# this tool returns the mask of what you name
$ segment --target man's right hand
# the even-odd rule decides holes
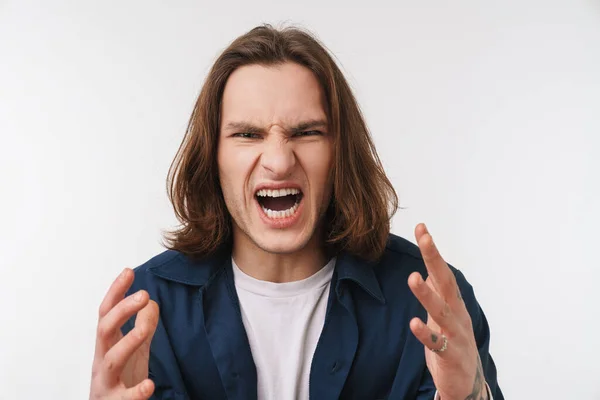
[[[158,323],[159,311],[157,303],[149,299],[148,293],[142,290],[125,298],[125,294],[133,282],[135,273],[130,269],[125,269],[121,275],[114,281],[107,293],[100,307],[90,393],[90,400],[105,399],[134,400],[147,400],[154,391],[154,384],[148,377],[148,365],[150,344]],[[123,337],[120,327],[136,313],[135,327]]]

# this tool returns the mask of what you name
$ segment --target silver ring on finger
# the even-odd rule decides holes
[[[438,349],[434,349],[430,348],[431,351],[436,353],[440,353],[445,351],[447,349],[448,341],[447,337],[443,334],[441,335],[442,339],[442,347]]]

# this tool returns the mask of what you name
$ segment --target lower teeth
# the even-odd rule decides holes
[[[296,203],[292,208],[285,210],[280,211],[276,211],[270,210],[264,207],[262,207],[263,210],[266,215],[270,218],[275,219],[279,219],[291,216],[296,212],[299,203]]]

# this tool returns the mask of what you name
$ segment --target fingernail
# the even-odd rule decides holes
[[[124,269],[120,275],[121,280],[122,279],[125,279],[127,275],[128,271],[127,267],[126,269]]]
[[[141,301],[143,296],[143,292],[142,291],[138,291],[134,296],[134,300],[137,302],[140,302]]]

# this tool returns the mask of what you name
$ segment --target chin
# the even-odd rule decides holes
[[[259,235],[259,237],[252,238],[254,243],[265,252],[276,254],[292,254],[304,249],[310,240],[310,237],[304,238],[302,234],[294,234],[291,232],[274,232],[272,233]]]

